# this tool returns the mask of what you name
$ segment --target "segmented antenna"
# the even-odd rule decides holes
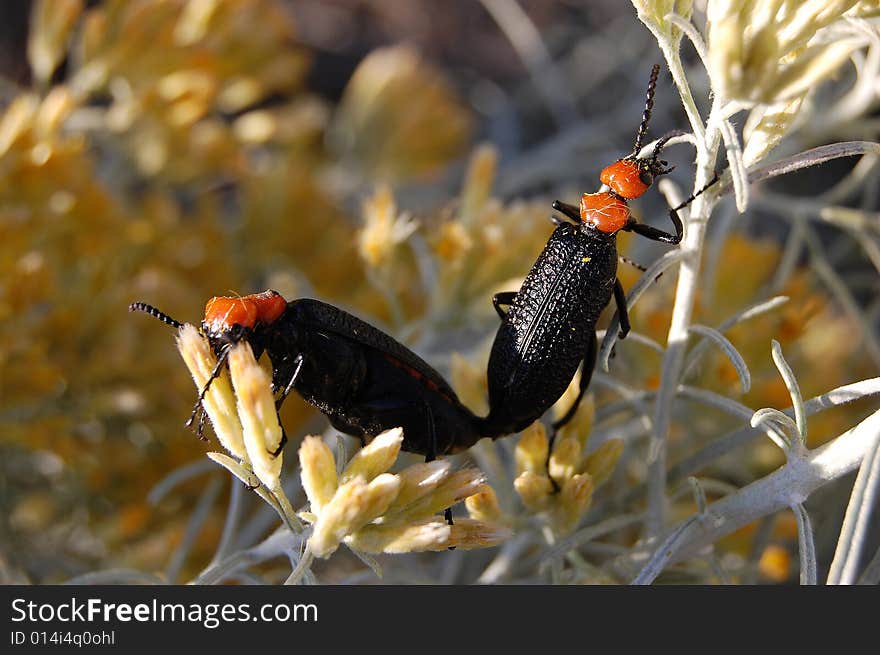
[[[675,137],[687,134],[682,130],[673,130],[663,135],[659,140],[658,138],[649,161],[653,163],[656,163],[662,150],[668,141]]]
[[[141,302],[135,302],[129,305],[129,311],[140,311],[150,315],[175,328],[179,328],[183,326],[183,323],[179,322],[151,305]]]
[[[199,410],[203,408],[203,401],[213,381],[219,377],[223,367],[227,361],[229,352],[229,348],[224,348],[209,378],[200,392],[191,414],[184,426],[191,428],[195,421]],[[199,417],[197,432],[200,439],[203,439],[203,431],[204,421],[203,415]]]
[[[644,138],[646,135],[654,103],[654,95],[660,68],[659,64],[655,64],[652,69],[646,94],[646,102],[641,123],[639,127],[634,147],[633,156],[637,156],[643,145]]]
[[[673,211],[677,211],[684,208],[692,202],[699,196],[715,184],[721,180],[720,176],[717,171],[713,174],[713,178],[702,187],[691,195],[672,210]]]

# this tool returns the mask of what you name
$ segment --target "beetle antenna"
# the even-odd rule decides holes
[[[156,308],[148,304],[141,302],[134,302],[129,305],[129,311],[140,311],[146,313],[175,328],[181,328],[183,324]]]
[[[222,352],[218,359],[216,364],[203,388],[202,388],[189,418],[184,425],[191,428],[197,416],[199,409],[203,407],[202,403],[207,393],[211,386],[212,382],[220,376],[222,368],[227,362],[229,351],[227,346]],[[200,419],[199,427],[197,432],[201,439],[202,423]]]
[[[665,147],[668,141],[675,137],[687,134],[684,130],[671,130],[659,138],[656,142],[651,155],[648,160],[652,164],[656,164],[659,158],[661,152]],[[665,164],[665,161],[660,163]]]
[[[647,89],[645,107],[641,123],[638,130],[633,152],[633,156],[637,156],[642,147],[647,131],[654,103],[654,96],[660,69],[659,64],[655,64],[652,69]]]

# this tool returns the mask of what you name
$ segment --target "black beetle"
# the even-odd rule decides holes
[[[403,427],[403,450],[424,455],[429,460],[468,448],[486,434],[480,429],[484,422],[465,407],[445,379],[421,358],[381,330],[334,306],[314,299],[299,299],[288,302],[276,291],[268,291],[241,297],[214,297],[207,303],[202,329],[218,359],[211,377],[200,393],[188,425],[192,425],[211,382],[222,372],[230,346],[242,340],[249,342],[257,358],[265,352],[271,361],[273,390],[276,394],[276,409],[280,409],[287,395],[293,390],[326,415],[337,430],[364,440],[390,428]],[[150,305],[136,301],[129,310],[146,312],[179,329],[182,324]],[[198,430],[201,437],[202,417]]]
[[[619,230],[631,231],[656,241],[677,244],[682,240],[683,226],[676,212],[691,202],[702,190],[668,212],[674,227],[673,234],[637,222],[630,214],[627,201],[643,195],[658,177],[672,170],[659,156],[667,141],[679,132],[671,133],[659,139],[650,157],[638,159],[650,118],[659,67],[654,65],[648,87],[645,109],[632,154],[606,167],[599,176],[603,186],[598,193],[583,194],[579,207],[556,201],[552,206],[570,221],[555,219],[558,225],[518,291],[495,294],[492,302],[502,321],[493,344],[487,370],[490,408],[485,428],[491,434],[506,434],[520,431],[542,416],[561,397],[582,363],[579,394],[571,408],[552,425],[553,434],[573,417],[591,379],[597,355],[596,322],[614,295],[620,318],[620,338],[624,338],[630,329],[624,290],[616,275],[618,258],[616,236]],[[506,314],[501,308],[502,304],[510,307]]]

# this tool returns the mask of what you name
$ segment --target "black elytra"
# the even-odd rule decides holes
[[[277,386],[294,379],[293,387],[305,400],[327,415],[332,425],[341,432],[364,439],[395,427],[403,427],[404,440],[402,447],[405,451],[425,455],[428,460],[468,448],[481,437],[478,418],[463,405],[448,382],[422,358],[381,330],[334,306],[316,300],[302,299],[291,301],[268,335],[266,348],[273,365],[273,378]],[[301,372],[296,376],[298,354],[303,358]]]
[[[492,347],[487,371],[490,412],[486,418],[487,430],[493,433],[512,433],[521,431],[543,415],[564,393],[582,362],[582,388],[587,387],[595,363],[597,348],[595,326],[599,315],[615,293],[617,256],[615,239],[565,222],[557,227],[517,293],[497,297],[496,308],[503,317]],[[503,304],[511,305],[505,315],[498,308]],[[555,428],[565,424],[561,420]]]

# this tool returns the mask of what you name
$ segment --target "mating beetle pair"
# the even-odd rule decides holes
[[[518,292],[497,293],[492,302],[502,320],[492,348],[488,368],[490,412],[479,418],[464,406],[443,377],[419,357],[384,332],[331,305],[307,298],[288,302],[273,290],[242,297],[214,297],[207,305],[202,328],[219,361],[199,397],[189,423],[193,422],[211,381],[221,373],[230,345],[242,340],[249,341],[257,357],[265,351],[271,361],[278,409],[292,389],[328,416],[331,424],[342,432],[365,439],[393,427],[404,427],[404,450],[425,455],[429,459],[468,448],[482,437],[496,438],[522,430],[543,415],[562,395],[582,363],[579,396],[568,412],[553,424],[554,431],[572,419],[590,381],[597,353],[596,321],[614,295],[620,317],[621,339],[629,330],[624,291],[617,277],[616,235],[620,230],[631,231],[656,241],[678,244],[684,231],[677,211],[691,202],[702,190],[669,212],[674,234],[636,222],[631,216],[626,201],[643,196],[657,177],[672,170],[658,156],[673,133],[660,138],[648,158],[639,158],[649,123],[660,66],[652,68],[645,107],[632,154],[605,168],[599,177],[604,186],[596,193],[582,195],[579,208],[557,201],[552,206],[569,220],[557,220],[558,225]],[[134,302],[129,309],[147,312],[175,327],[182,325],[148,304]]]

